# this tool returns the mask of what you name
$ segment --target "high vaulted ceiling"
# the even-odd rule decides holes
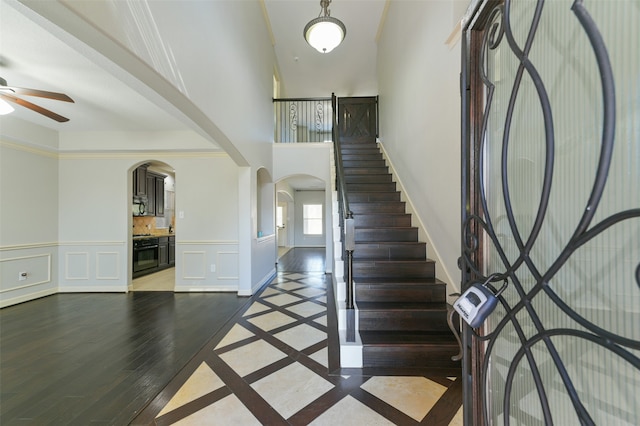
[[[138,82],[78,40],[74,40],[16,0],[0,0],[0,74],[10,86],[25,87],[66,93],[76,101],[72,104],[37,98],[29,98],[33,102],[69,118],[69,122],[61,124],[22,107],[16,107],[15,117],[63,132],[84,131],[157,131],[186,129],[190,123],[182,114],[143,84]],[[302,33],[305,24],[320,14],[320,0],[260,0],[272,33],[280,81],[287,97],[305,97],[328,96],[333,92],[340,96],[377,94],[376,59],[376,36],[380,28],[385,6],[387,0],[334,0],[330,7],[331,15],[343,21],[348,30],[344,43],[329,54],[320,54],[305,43]],[[215,1],[238,1],[234,0],[210,0]]]

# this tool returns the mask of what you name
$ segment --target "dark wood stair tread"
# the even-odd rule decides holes
[[[416,227],[410,226],[364,226],[360,227],[356,225],[356,229],[364,230],[365,229],[376,230],[380,231],[381,230],[398,230],[417,229]],[[383,216],[390,216],[395,214],[390,213],[388,214],[383,214]],[[395,215],[401,216],[405,215],[399,213]]]
[[[383,257],[379,258],[364,258],[354,259],[353,262],[364,263],[379,263],[377,264],[386,263],[401,263],[405,264],[426,263],[433,263],[434,261],[430,259],[401,258],[395,258],[391,259],[388,257]]]
[[[443,311],[447,311],[447,304],[443,302],[423,302],[425,303],[417,302],[357,302],[357,306],[360,311]]]
[[[433,332],[411,331],[375,331],[365,330],[360,332],[360,337],[363,345],[416,345],[435,344],[442,345],[442,344],[455,346],[457,348],[458,344],[455,338],[451,332]]]
[[[409,286],[413,285],[417,286],[424,285],[439,285],[446,286],[446,283],[434,277],[421,278],[417,277],[396,276],[394,277],[368,277],[362,278],[356,281],[356,285],[361,286],[383,286],[404,285]]]
[[[393,371],[447,371],[457,375],[461,364],[450,360],[460,350],[454,336],[448,329],[447,317],[446,284],[435,277],[435,262],[427,257],[426,243],[418,241],[418,228],[412,226],[411,215],[406,212],[406,204],[403,200],[379,146],[374,140],[361,143],[341,144],[340,149],[342,156],[347,196],[355,218],[356,242],[353,263],[353,273],[357,307],[359,311],[360,336],[363,344],[363,367]]]

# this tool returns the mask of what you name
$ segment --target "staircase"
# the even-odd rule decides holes
[[[448,374],[459,372],[460,363],[451,360],[460,350],[447,322],[446,285],[435,277],[435,262],[426,258],[426,244],[418,241],[418,229],[411,226],[411,215],[406,213],[405,204],[402,200],[376,142],[340,144],[349,208],[354,213],[356,245],[353,260],[353,274],[355,285],[355,299],[359,314],[359,330],[363,348],[363,367],[391,368],[395,370],[426,370]]]

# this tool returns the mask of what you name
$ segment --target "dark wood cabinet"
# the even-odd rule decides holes
[[[155,175],[151,174],[152,173],[147,173],[146,181],[147,191],[147,211],[146,216],[156,216],[156,196]]]
[[[164,177],[159,176],[155,178],[155,212],[156,216],[164,216]]]
[[[143,197],[147,195],[147,166],[141,166],[134,170],[133,175],[133,195],[137,197]]]
[[[159,242],[158,246],[159,268],[163,268],[168,267],[170,263],[169,258],[169,237],[159,237]]]
[[[170,266],[174,266],[175,264],[175,236],[171,236],[167,238],[169,238],[169,242],[168,261]]]
[[[164,182],[165,176],[153,173],[147,170],[147,166],[141,166],[133,171],[133,190],[134,200],[138,199],[144,202],[146,211],[145,216],[164,216]]]

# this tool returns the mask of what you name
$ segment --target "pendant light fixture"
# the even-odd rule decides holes
[[[328,8],[332,0],[320,0],[321,10],[319,17],[313,19],[305,26],[303,34],[306,41],[320,53],[329,53],[342,42],[346,34],[346,26],[339,20],[330,16],[330,12]]]

